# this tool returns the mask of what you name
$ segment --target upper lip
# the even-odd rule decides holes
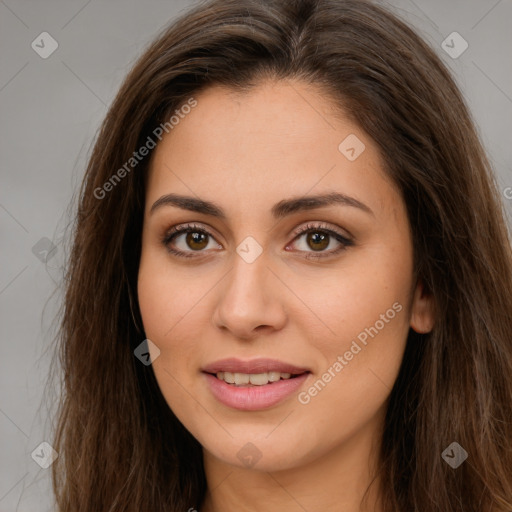
[[[283,373],[298,374],[309,372],[307,368],[298,367],[289,363],[273,359],[265,358],[261,358],[244,361],[236,358],[226,358],[209,364],[201,369],[207,373],[229,372],[233,373],[256,374],[266,373],[271,371]]]

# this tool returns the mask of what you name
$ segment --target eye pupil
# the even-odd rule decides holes
[[[204,248],[207,244],[207,236],[205,233],[195,232],[189,232],[186,237],[186,241],[190,248],[194,250],[199,250]],[[199,247],[195,246],[195,244],[199,244]]]
[[[320,250],[325,249],[328,245],[328,241],[329,235],[323,233],[317,232],[311,232],[313,233],[309,233],[307,239],[308,243],[312,241],[314,245],[311,248],[315,250]],[[320,245],[317,244],[319,243]]]

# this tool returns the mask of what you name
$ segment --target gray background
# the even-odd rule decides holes
[[[111,101],[130,66],[162,27],[194,2],[180,1],[61,0],[51,1],[0,0],[0,174],[0,230],[2,242],[2,256],[0,268],[1,357],[0,362],[0,512],[21,511],[46,511],[52,509],[49,472],[35,463],[30,454],[49,437],[52,423],[48,408],[57,397],[43,394],[51,355],[52,321],[59,305],[61,269],[65,259],[64,230],[69,222],[69,207],[82,177],[92,141]],[[512,195],[505,192],[512,184],[512,0],[394,0],[383,3],[410,22],[437,51],[452,70],[468,102],[483,142],[494,166],[510,226],[512,210]],[[468,49],[455,60],[446,53],[440,44],[455,30],[469,43]],[[58,49],[46,59],[41,58],[30,45],[45,30],[58,42]],[[50,250],[44,264],[41,250]]]

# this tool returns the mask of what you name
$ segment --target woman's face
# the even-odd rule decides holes
[[[264,82],[245,94],[213,86],[195,97],[197,105],[181,117],[154,151],[146,193],[141,260],[138,279],[138,296],[146,336],[161,352],[153,351],[153,371],[169,407],[205,449],[205,453],[226,464],[269,470],[296,468],[328,454],[340,454],[370,441],[380,431],[387,400],[399,370],[409,328],[426,333],[432,326],[428,299],[413,279],[411,234],[404,203],[394,185],[386,178],[377,146],[357,125],[335,116],[333,106],[319,90],[300,82]],[[189,229],[173,236],[173,228]]]

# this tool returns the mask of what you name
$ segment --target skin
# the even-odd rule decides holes
[[[169,407],[203,447],[208,490],[200,512],[252,510],[281,511],[359,511],[361,499],[372,478],[389,394],[399,371],[409,328],[426,333],[433,327],[432,299],[413,278],[411,233],[404,203],[394,184],[386,177],[376,144],[357,126],[335,113],[334,106],[318,88],[299,81],[265,81],[243,94],[215,85],[195,96],[198,103],[164,138],[153,152],[148,181],[137,292],[146,335],[161,351],[152,363],[156,378]],[[217,359],[269,357],[311,369],[301,391],[308,390],[350,347],[353,340],[397,302],[403,307],[307,405],[299,402],[296,393],[271,408],[251,412],[232,409],[217,401],[205,383],[201,368]],[[368,205],[373,215],[353,206],[337,204],[297,212],[276,221],[271,214],[271,207],[284,199],[338,191]],[[226,211],[226,220],[165,204],[149,213],[154,201],[171,192],[214,202]],[[212,235],[194,244],[183,233],[171,242],[171,246],[194,255],[186,259],[170,254],[161,240],[170,227],[189,222],[197,224]],[[352,240],[353,244],[333,255],[341,245],[332,234],[319,252],[306,233],[295,237],[294,229],[309,224],[322,224]],[[352,162],[338,150],[339,144],[352,133],[365,143],[365,150]],[[262,253],[250,264],[235,249],[249,235],[262,247]],[[245,466],[236,454],[250,441],[262,456],[252,467]],[[379,502],[379,480],[369,492],[369,506]],[[319,260],[304,257],[322,252],[331,255]]]

